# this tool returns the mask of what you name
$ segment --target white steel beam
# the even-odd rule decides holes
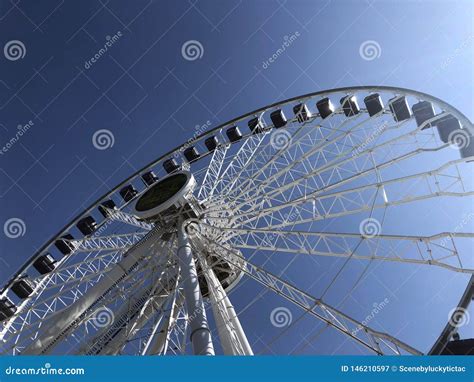
[[[212,341],[211,334],[208,324],[202,295],[199,284],[197,272],[188,236],[184,228],[181,220],[178,226],[178,244],[177,255],[179,262],[186,307],[188,313],[191,332],[190,336],[193,347],[193,351],[195,355],[214,355],[214,349]]]
[[[265,270],[251,263],[233,250],[213,241],[206,237],[201,235],[201,238],[214,247],[215,253],[224,258],[233,265],[239,268],[247,275],[264,286],[275,292],[289,301],[303,309],[309,314],[322,321],[371,351],[379,355],[388,354],[396,355],[407,354],[421,355],[422,353],[409,345],[387,334],[373,330],[362,323],[334,308],[321,299],[316,298]],[[239,260],[246,260],[246,266],[242,267],[239,263]]]

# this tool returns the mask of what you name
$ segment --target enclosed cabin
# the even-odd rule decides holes
[[[388,104],[391,112],[395,121],[396,122],[400,122],[411,118],[412,114],[405,96],[397,96],[389,100]]]
[[[310,113],[309,109],[305,103],[301,103],[296,105],[293,107],[293,112],[299,123],[302,123],[308,121],[312,116],[311,111]]]
[[[87,236],[93,233],[97,228],[97,224],[95,220],[92,216],[86,216],[78,221],[76,225],[76,226],[79,230],[84,236]]]
[[[43,275],[51,272],[55,269],[56,263],[56,261],[53,256],[49,253],[46,254],[39,257],[33,262],[33,266],[39,273]]]
[[[154,184],[158,179],[158,178],[154,173],[153,171],[147,171],[141,175],[141,178],[145,186],[150,186]]]
[[[427,101],[420,101],[412,106],[412,111],[416,122],[418,127],[422,126],[426,121],[430,119],[435,117],[435,111],[432,103]],[[422,128],[425,129],[431,127],[431,124],[427,124]]]
[[[463,127],[458,119],[450,114],[446,114],[436,121],[437,128],[440,138],[443,143],[449,143],[454,147],[458,147],[460,152],[461,158],[469,158],[474,156],[474,134],[470,127]]]
[[[263,132],[264,127],[262,122],[259,117],[254,117],[256,118],[253,118],[248,121],[248,126],[252,134],[258,134],[262,132]]]
[[[284,110],[279,109],[278,110],[274,110],[270,115],[270,118],[275,128],[279,128],[284,127],[287,123],[287,119],[283,111]]]
[[[364,102],[367,112],[369,115],[371,117],[380,113],[384,110],[384,105],[380,95],[378,93],[374,93],[369,95],[364,98]]]
[[[200,158],[200,155],[196,147],[192,146],[187,148],[186,148],[183,153],[184,156],[189,163],[190,163]]]
[[[103,215],[104,218],[108,218],[112,213],[113,211],[117,210],[117,207],[114,201],[110,199],[108,200],[106,200],[101,203],[98,208],[99,212]]]
[[[31,280],[29,279],[27,275],[21,275],[17,280],[16,279],[12,285],[11,290],[11,291],[17,295],[20,299],[24,299],[29,297],[33,292],[35,287],[35,283]]]
[[[242,134],[237,126],[231,126],[226,132],[226,134],[230,142],[233,143],[238,141],[242,138]]]
[[[70,234],[66,234],[62,236],[59,239],[55,241],[55,245],[60,252],[64,255],[68,255],[74,250],[74,246],[71,241],[73,241],[74,237]]]
[[[165,171],[169,174],[179,169],[180,167],[177,162],[174,158],[172,158],[165,160],[163,163],[163,167]]]
[[[120,190],[119,193],[124,201],[127,202],[131,201],[138,193],[138,192],[133,185],[127,185]]]
[[[5,298],[0,299],[0,321],[4,321],[9,318],[13,316],[17,310],[16,306],[14,304],[8,297],[3,297]]]
[[[335,110],[334,106],[329,98],[328,99],[327,97],[320,100],[315,104],[317,108],[321,118],[324,119],[331,115],[334,111]]]
[[[360,110],[357,100],[356,96],[352,95],[349,95],[345,96],[340,99],[340,103],[343,111],[346,116],[347,117],[351,117],[356,115],[359,114]]]
[[[205,145],[209,151],[210,152],[214,151],[218,145],[219,143],[218,138],[215,136],[211,136],[205,139]]]

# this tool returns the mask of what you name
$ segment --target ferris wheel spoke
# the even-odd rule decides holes
[[[290,135],[289,131],[292,123],[296,122],[297,118],[289,121],[290,127],[281,128],[280,133],[277,131],[271,134],[275,134],[274,140],[270,139],[264,147],[256,154],[255,159],[261,158],[260,162],[256,166],[256,171],[249,174],[245,177],[243,182],[229,190],[232,195],[241,192],[243,193],[251,187],[255,188],[262,180],[258,178],[263,175],[270,176],[279,171],[282,164],[287,165],[287,162],[282,161],[286,156],[297,157],[298,159],[305,154],[307,149],[312,149],[319,146],[321,141],[329,141],[334,142],[344,135],[338,135],[334,138],[330,138],[337,133],[343,131],[344,126],[352,120],[345,119],[337,127],[332,121],[340,116],[342,110],[338,109],[325,120],[323,124],[313,125],[318,117],[312,117],[307,121],[298,126],[296,132]],[[278,133],[283,141],[282,148],[279,148]],[[354,120],[359,119],[357,115]],[[328,132],[327,136],[323,133]]]
[[[101,237],[87,237],[81,240],[70,240],[71,244],[74,248],[73,252],[68,256],[69,262],[58,267],[49,275],[49,281],[45,283],[44,288],[61,286],[79,279],[84,280],[89,276],[93,277],[102,273],[108,271],[108,267],[119,261],[124,253],[130,249],[148,234],[148,232],[134,232],[129,234],[105,236]],[[78,256],[82,252],[86,252],[87,256],[83,259]]]
[[[120,234],[107,236],[91,237],[86,237],[80,240],[68,240],[75,249],[75,253],[80,252],[88,252],[108,250],[122,250],[130,248],[140,240],[144,236],[149,232],[147,231],[143,231],[139,232],[134,232],[127,234]]]
[[[62,307],[57,303],[61,301],[61,305],[66,307],[69,305],[67,300],[60,297],[58,297],[53,301],[44,309],[30,309],[25,316],[20,317],[22,322],[18,329],[11,330],[9,334],[11,338],[7,338],[14,348],[14,353],[22,353],[31,341],[33,341],[38,338],[40,332],[47,323],[49,319],[54,318],[62,313]],[[77,293],[78,298],[83,295],[83,293]],[[37,319],[30,319],[34,316]],[[18,324],[19,319],[15,324]],[[135,283],[136,288],[138,284]]]
[[[64,293],[69,290],[77,288],[78,284],[91,282],[92,280],[99,279],[105,273],[109,271],[111,267],[121,259],[123,252],[109,252],[99,256],[95,256],[83,261],[78,262],[66,267],[59,269],[52,275],[47,285],[45,285],[43,291],[46,292],[53,290],[58,290],[58,293]],[[47,302],[47,300],[43,300],[42,303]],[[34,303],[30,305],[34,308]],[[69,287],[68,290],[64,288]]]
[[[20,349],[23,344],[33,339],[37,338],[40,330],[44,330],[48,323],[56,318],[62,319],[67,311],[74,303],[87,294],[89,288],[83,287],[81,291],[79,288],[72,288],[69,290],[60,290],[55,295],[50,298],[45,299],[35,306],[30,307],[27,312],[20,317],[21,325],[17,330],[11,330],[11,336],[16,336],[15,346]],[[141,269],[137,269],[137,273],[131,274],[120,280],[125,283],[128,280],[138,276],[128,287],[137,290],[141,284],[147,280],[146,273],[150,267],[146,266]],[[102,303],[115,300],[122,297],[120,293],[112,294],[110,294],[103,299]],[[99,277],[92,285],[96,285],[100,280]],[[83,320],[87,320],[88,316],[84,315]],[[31,320],[32,316],[37,319]],[[144,277],[139,277],[141,275]]]
[[[181,288],[178,291],[178,298],[173,310],[173,314],[169,326],[167,340],[167,346],[162,353],[156,353],[156,355],[168,355],[166,354],[182,355],[186,354],[186,344],[189,318],[184,303],[184,295]]]
[[[47,320],[56,315],[58,311],[75,303],[93,286],[97,284],[102,278],[107,277],[108,273],[112,268],[122,257],[124,251],[110,252],[100,256],[93,256],[89,253],[87,261],[69,265],[67,269],[57,268],[50,277],[48,282],[42,290],[36,297],[36,301],[33,300],[21,307],[16,314],[10,321],[12,326],[9,332],[22,334],[27,329],[31,326],[40,325],[44,325]],[[156,264],[152,261],[143,263],[136,271],[150,269]]]
[[[138,349],[133,353],[142,354],[145,348],[149,348],[155,346],[155,341],[160,335],[163,330],[157,331],[158,327],[163,328],[163,317],[167,315],[171,306],[176,305],[177,286],[179,278],[178,269],[177,265],[173,265],[170,272],[169,271],[161,275],[160,282],[151,293],[145,303],[140,306],[134,319],[130,322],[128,326],[122,329],[119,336],[115,336],[110,345],[103,349],[101,354],[124,354],[125,348],[128,344],[132,344],[134,349]],[[166,351],[167,342],[163,342]]]
[[[80,349],[80,354],[85,354],[89,355],[96,354],[117,354],[125,345],[128,341],[132,341],[135,336],[152,316],[161,310],[168,298],[170,291],[167,284],[168,276],[165,272],[168,268],[161,268],[161,272],[157,275],[155,282],[150,284],[140,292],[123,304],[115,315],[115,319],[112,325],[104,328],[91,339],[88,344]],[[166,275],[166,280],[163,279]]]
[[[103,277],[103,275],[109,271],[114,264],[121,260],[125,250],[113,251],[94,256],[90,254],[84,259],[55,269],[48,277],[47,281],[43,283],[41,291],[36,294],[31,296],[28,302],[26,311],[37,308],[41,304],[48,304],[56,300],[60,295],[64,301],[69,301],[74,302],[82,293],[80,286],[82,284],[86,286],[93,284]],[[48,298],[39,299],[44,292],[50,292]],[[25,310],[19,309],[17,314],[23,314]],[[37,280],[33,279],[34,282],[41,282],[41,276]],[[54,291],[55,290],[54,294],[50,294]]]
[[[265,138],[269,132],[268,130],[259,134],[249,136],[241,146],[236,154],[232,158],[223,171],[222,175],[217,179],[210,192],[211,195],[215,193],[221,194],[234,186],[239,179],[239,175],[251,161]]]
[[[126,224],[142,228],[149,231],[153,229],[154,225],[140,221],[133,215],[132,215],[120,210],[113,210],[105,208],[103,209],[107,210],[110,214],[110,219],[125,223]]]
[[[136,242],[147,233],[145,232],[135,232],[127,235],[117,235],[113,237],[87,237],[81,240],[69,240],[63,239],[61,241],[70,243],[72,250],[70,254],[57,263],[56,268],[51,272],[45,276],[41,275],[31,279],[35,286],[34,290],[29,297],[25,299],[17,311],[16,315],[23,311],[24,306],[33,307],[36,299],[40,298],[43,292],[53,288],[63,287],[64,285],[75,282],[79,280],[85,281],[103,273],[107,267],[119,260],[124,251],[130,248],[124,244],[130,242]],[[77,255],[82,252],[87,252],[86,257],[79,258]]]
[[[178,299],[181,299],[178,286],[179,278],[176,276],[174,288],[167,297],[166,306],[161,306],[161,315],[155,319],[155,321],[152,326],[148,337],[144,343],[140,348],[140,354],[145,355],[160,355],[165,354],[169,343],[170,333],[173,329],[176,322],[176,316],[178,312]]]
[[[243,225],[256,227],[262,218],[266,218],[265,223],[269,228],[275,228],[335,217],[339,217],[380,208],[416,202],[426,199],[444,196],[455,197],[465,197],[473,195],[474,191],[465,191],[468,185],[464,184],[458,174],[457,165],[466,163],[463,159],[452,161],[438,168],[420,173],[330,193],[325,193],[330,187],[315,191],[311,188],[302,192],[306,195],[293,200],[270,200],[271,207],[263,208],[257,211],[246,211],[234,213],[231,218],[224,217],[221,221],[228,221],[234,226]],[[210,215],[205,217],[219,222],[219,217]]]
[[[77,288],[79,283],[91,283],[100,278],[105,269],[119,257],[120,253],[108,253],[108,254],[60,269],[48,276],[47,280],[38,279],[41,287],[36,289],[34,294],[24,301],[15,314],[4,328],[1,334],[1,339],[10,331],[16,332],[20,330],[15,328],[20,324],[23,328],[25,323],[29,323],[32,318],[42,319],[59,307],[60,305],[65,306],[82,296],[83,292]]]
[[[430,236],[414,236],[386,235],[376,232],[370,235],[366,234],[319,232],[297,231],[284,231],[276,229],[258,229],[220,228],[220,230],[227,231],[232,235],[228,243],[239,249],[256,249],[264,251],[322,256],[350,258],[364,260],[375,260],[430,265],[434,265],[458,272],[474,273],[474,269],[464,268],[455,241],[468,240],[474,238],[474,233],[445,232]]]
[[[230,146],[231,145],[226,144],[217,147],[214,151],[211,158],[209,165],[207,168],[203,181],[199,189],[198,194],[198,200],[206,200],[213,196],[213,192],[215,188],[215,185],[221,173],[222,168],[225,161],[227,152]]]
[[[332,150],[325,152],[319,151],[317,158],[312,158],[289,160],[288,165],[275,176],[269,176],[256,188],[252,188],[245,193],[241,193],[237,198],[228,200],[238,209],[247,204],[249,199],[254,207],[264,198],[269,198],[286,193],[293,196],[297,193],[305,196],[308,192],[307,188],[312,186],[314,190],[330,186],[335,182],[340,183],[355,179],[353,177],[345,178],[349,175],[359,178],[372,174],[379,175],[381,169],[389,167],[420,154],[434,152],[445,148],[450,145],[427,148],[425,144],[421,146],[416,134],[424,128],[427,121],[415,130],[377,145],[371,145],[364,143],[357,145],[348,145],[351,147],[348,151]],[[394,146],[397,142],[410,141],[403,145],[399,145],[398,149],[406,149],[398,156],[394,156]],[[407,120],[390,127],[385,127],[377,137],[379,139],[383,132],[393,129],[399,129]],[[434,142],[433,132],[427,134],[428,142]],[[381,163],[376,163],[376,156],[380,156]],[[295,167],[297,163],[302,164],[304,168]],[[387,154],[393,155],[391,159],[387,160]],[[408,151],[412,146],[414,150]]]
[[[258,179],[258,175],[260,174],[269,167],[276,166],[275,162],[277,158],[287,152],[290,148],[295,147],[297,142],[303,142],[303,144],[311,145],[318,141],[312,136],[319,130],[314,130],[313,126],[308,126],[309,122],[304,122],[301,126],[297,126],[296,130],[291,137],[291,142],[296,142],[284,145],[275,155],[275,145],[271,138],[265,144],[262,142],[261,146],[250,161],[242,169],[239,176],[235,178],[239,180],[232,188],[228,187],[213,199],[219,199],[221,195],[226,193],[227,189],[232,193],[243,188],[246,185],[251,184]],[[289,131],[288,126],[283,131]],[[295,121],[289,121],[290,124]],[[314,120],[314,116],[311,120]]]
[[[125,317],[113,312],[121,313],[122,309],[128,314],[132,315],[135,308],[145,301],[148,297],[151,287],[155,278],[154,272],[139,272],[132,276],[125,279],[105,296],[100,301],[99,305],[94,306],[83,319],[76,321],[73,327],[68,335],[58,339],[71,347],[70,353],[77,353],[78,350],[94,350],[106,345],[108,339],[107,334],[116,333],[117,329],[120,328],[121,321]],[[99,333],[103,334],[103,343],[93,341],[101,338]],[[85,349],[83,345],[87,343],[91,345]],[[81,339],[76,344],[73,339]],[[78,348],[82,343],[82,347]]]
[[[203,235],[199,236],[208,243],[218,248],[217,253],[231,263],[241,268],[244,273],[253,279],[304,310],[309,314],[320,320],[376,354],[395,354],[399,355],[404,353],[421,355],[422,353],[392,336],[374,330],[334,308],[320,299],[314,297],[267,271],[243,258],[233,250],[214,241]],[[239,259],[247,261],[245,266],[237,265]]]
[[[340,163],[351,162],[389,144],[388,142],[373,147],[367,141],[370,137],[369,133],[365,138],[357,136],[360,132],[359,128],[365,131],[364,125],[374,123],[370,118],[367,118],[344,132],[339,129],[330,129],[328,135],[310,148],[302,147],[297,151],[295,156],[276,158],[283,166],[274,173],[266,174],[262,180],[257,186],[245,188],[236,195],[232,195],[232,200],[238,200],[243,197],[263,189],[280,178],[290,176],[294,173],[295,176],[290,179],[288,186],[290,186],[319,173],[323,168]],[[399,129],[408,122],[404,121],[389,125],[382,124],[383,128],[378,132],[377,141],[386,133],[392,130]],[[392,143],[402,140],[406,140],[406,137],[399,137],[388,141]],[[304,166],[303,170],[299,166]],[[300,175],[305,175],[302,179]]]
[[[89,309],[100,300],[105,292],[112,288],[127,275],[138,266],[140,262],[148,253],[145,246],[139,246],[131,253],[115,264],[111,270],[107,273],[107,277],[103,277],[100,281],[91,287],[80,299],[76,304],[68,306],[62,313],[60,318],[51,320],[47,328],[43,328],[40,336],[24,350],[25,354],[41,354],[49,352],[57,343],[55,339],[67,334],[71,328],[71,324],[85,318]],[[145,241],[150,240],[155,237],[156,231],[154,230],[152,235],[148,236]]]

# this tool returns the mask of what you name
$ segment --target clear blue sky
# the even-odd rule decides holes
[[[148,0],[90,1],[31,0],[15,3],[0,1],[0,46],[12,40],[21,40],[27,52],[22,59],[11,61],[0,55],[0,140],[2,146],[16,134],[17,126],[31,120],[34,124],[15,146],[0,157],[0,224],[15,216],[26,223],[26,234],[17,240],[0,236],[0,281],[4,281],[39,247],[82,209],[134,171],[192,136],[196,126],[208,122],[215,126],[244,113],[273,102],[313,91],[345,86],[368,85],[387,85],[411,88],[442,98],[473,119],[473,76],[474,14],[472,1],[266,1],[152,1]],[[410,287],[401,292],[402,299],[392,304],[383,318],[388,323],[383,328],[426,350],[434,334],[419,333],[421,320],[428,320],[434,304],[452,303],[466,277],[455,277],[448,287],[438,291],[435,303],[425,305],[428,294],[414,300],[410,309],[403,311],[403,296],[410,293]],[[268,326],[268,314],[280,301],[267,296],[259,309],[242,315],[257,352],[270,352],[262,343],[270,343],[280,332]],[[113,148],[104,151],[96,150],[92,144],[92,135],[99,129],[109,129],[116,139]],[[294,347],[314,321],[306,317],[293,330],[294,346],[276,341],[271,346],[276,353]],[[185,60],[180,51],[187,40],[198,40],[203,46],[202,58],[192,61]],[[380,57],[369,61],[359,55],[360,44],[373,39],[380,47]],[[105,44],[107,36],[115,36],[120,31],[122,36],[87,70],[84,65]],[[264,63],[284,44],[285,36],[299,35],[276,61],[264,68]],[[376,292],[358,296],[370,311],[372,303],[382,301],[386,294]],[[236,305],[243,306],[254,296],[254,284],[250,282],[242,286],[245,298],[237,297]],[[329,336],[318,349],[306,348],[307,353],[322,352],[333,347]],[[424,323],[434,330],[439,330],[446,321],[447,316],[439,315],[434,323]],[[265,320],[253,320],[259,313]],[[413,321],[413,313],[421,318]],[[394,287],[398,280],[390,280]]]

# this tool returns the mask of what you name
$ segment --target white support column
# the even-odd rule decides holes
[[[202,259],[201,263],[203,267],[205,276],[209,287],[209,294],[212,304],[213,313],[215,318],[219,335],[225,355],[254,355],[252,350],[235,311],[224,289],[212,269]]]
[[[190,338],[193,346],[193,351],[195,355],[215,355],[210,331],[208,324],[202,296],[199,284],[197,272],[188,237],[183,226],[182,221],[180,221],[178,227],[178,245],[177,256],[179,261],[186,307],[189,319],[189,323],[191,330]]]

